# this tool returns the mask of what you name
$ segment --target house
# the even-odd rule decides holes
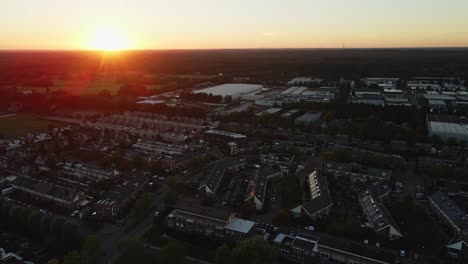
[[[229,155],[234,156],[238,154],[239,154],[240,149],[239,148],[238,144],[235,142],[228,142]]]
[[[388,211],[379,198],[375,196],[371,189],[367,189],[359,194],[359,202],[364,213],[370,225],[375,231],[377,235],[392,240],[401,238],[403,235]]]
[[[280,257],[296,263],[318,263],[320,260],[320,256],[318,246],[319,237],[309,235],[302,233],[295,235],[289,235],[280,233],[273,239],[273,244],[279,248]]]
[[[142,192],[145,187],[148,180],[145,176],[137,176],[125,182],[109,191],[100,199],[92,206],[92,211],[95,213],[94,216],[101,219],[112,219],[122,215],[126,209],[128,209],[136,199],[138,195]]]
[[[36,180],[28,177],[18,177],[10,184],[15,194],[17,192],[40,203],[44,203],[55,206],[58,209],[67,213],[72,211],[78,209],[83,202],[89,200],[90,198],[72,189],[67,187]]]
[[[224,228],[234,217],[232,212],[224,208],[201,207],[194,202],[193,204],[178,205],[167,217],[167,224],[169,228],[180,231],[208,237],[222,239],[224,236]]]
[[[154,158],[154,159],[158,161],[158,162],[161,167],[162,168],[167,171],[176,171],[186,169],[194,159],[201,159],[209,155],[209,154],[205,153],[201,151],[187,151],[182,154],[184,155],[176,156],[163,155],[155,157]],[[153,159],[153,158],[152,156],[151,159]]]
[[[307,181],[303,184],[308,184],[310,193],[310,200],[305,201],[304,203],[292,209],[291,211],[295,217],[306,215],[312,219],[316,219],[328,214],[330,211],[333,204],[329,191],[327,182],[318,171],[313,171],[307,175]]]
[[[140,139],[133,145],[133,149],[138,152],[147,155],[172,155],[170,156],[178,155],[182,155],[185,150],[184,145],[171,144],[162,142],[146,140],[148,141],[145,141]]]
[[[289,234],[282,232],[278,233],[273,240],[273,244],[279,248],[279,252],[280,258],[287,260],[293,263],[338,263],[361,264],[391,264],[395,263],[396,258],[394,253],[388,250],[347,240],[337,238],[323,234],[311,233],[304,231],[299,231],[295,232],[289,232]]]
[[[468,261],[468,231],[464,231],[455,235],[453,239],[450,241],[446,247],[447,249],[448,256],[457,263],[467,263]]]
[[[168,215],[167,220],[168,227],[174,230],[206,237],[214,239],[219,239],[223,240],[228,239],[234,239],[232,240],[242,239],[250,235],[253,231],[255,226],[255,222],[235,217],[235,214],[223,207],[206,207],[200,206],[195,202],[188,201],[186,203],[177,205],[175,209]]]
[[[243,239],[250,235],[253,231],[256,224],[256,223],[252,221],[234,217],[235,218],[232,218],[230,222],[225,225],[224,230],[225,228],[225,233],[228,237],[236,240]]]
[[[3,264],[35,264],[32,262],[28,261],[24,261],[23,257],[20,256],[14,253],[8,253],[2,248],[0,248],[0,263]]]
[[[221,160],[215,163],[215,164],[207,176],[197,190],[207,194],[214,195],[218,190],[226,172],[231,171],[238,170],[245,166],[245,161],[242,161],[234,159],[230,159],[226,160]]]
[[[71,163],[65,163],[62,169],[64,175],[71,176],[80,179],[88,179],[97,182],[103,180],[108,180],[113,178],[119,175],[119,172],[115,170],[99,168],[95,166],[89,164]]]
[[[338,177],[349,176],[353,182],[357,182],[357,181],[365,183],[369,180],[380,181],[389,182],[392,171],[390,170],[386,170],[378,168],[372,168],[364,166],[359,165],[355,163],[347,163],[329,162],[324,163],[324,169],[326,172]]]
[[[288,169],[294,160],[294,155],[290,156],[283,155],[281,154],[271,153],[269,154],[264,154],[260,155],[260,160],[262,164],[271,165],[277,165],[284,168]]]
[[[461,208],[451,199],[445,194],[439,191],[438,191],[429,196],[429,206],[434,214],[442,221],[456,234],[468,229],[468,217],[465,211]]]
[[[465,211],[461,208],[451,199],[445,194],[439,191],[438,191],[429,196],[429,205],[434,214],[452,230],[455,235],[446,247],[448,255],[455,263],[467,263],[468,259],[468,216]]]
[[[8,158],[5,156],[0,156],[0,169],[7,169],[8,167]]]
[[[263,208],[265,201],[267,182],[271,179],[284,175],[284,171],[276,171],[269,167],[265,167],[254,170],[248,186],[246,196],[244,200],[245,203],[249,203],[253,204],[256,210],[259,211],[263,210]]]

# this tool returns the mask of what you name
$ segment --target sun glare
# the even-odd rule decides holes
[[[124,50],[129,48],[129,42],[127,38],[120,32],[114,29],[107,28],[96,31],[89,41],[89,48],[91,49],[107,51],[113,51]]]

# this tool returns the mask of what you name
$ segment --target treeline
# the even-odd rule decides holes
[[[183,93],[180,94],[180,98],[183,100],[188,101],[195,101],[211,103],[222,103],[223,101],[223,97],[219,95],[218,96],[210,94],[202,93],[183,92]],[[232,97],[231,100],[232,102]]]
[[[328,112],[333,113],[336,118],[357,119],[367,118],[370,116],[375,116],[381,120],[386,121],[390,121],[399,124],[406,123],[415,128],[425,122],[423,119],[421,122],[420,118],[425,116],[424,110],[416,107],[398,106],[387,105],[385,106],[378,106],[366,104],[349,104],[327,103],[317,103],[300,102],[285,104],[282,107],[286,109],[298,109],[304,112],[310,111],[323,112]]]
[[[104,71],[113,73],[117,71],[142,72],[152,74],[218,74],[247,75],[271,81],[278,80],[286,80],[294,76],[303,75],[310,75],[322,78],[335,79],[343,77],[347,79],[356,79],[364,77],[379,77],[383,76],[409,78],[416,76],[439,76],[458,77],[468,79],[468,49],[462,49],[338,49],[334,50],[294,49],[279,49],[277,50],[204,50],[182,51],[145,51],[123,52],[114,58],[104,57],[101,53],[89,52],[10,52],[0,53],[0,82],[5,83],[16,83],[29,79],[37,79],[45,76],[63,79],[76,74],[92,77]]]
[[[4,101],[6,105],[13,102],[22,106],[21,111],[32,112],[43,115],[60,114],[65,111],[72,110],[99,110],[109,112],[133,111],[138,110],[162,114],[167,114],[170,116],[178,116],[197,117],[201,118],[205,117],[207,111],[202,108],[191,106],[168,106],[164,104],[152,105],[145,105],[137,104],[135,98],[130,96],[119,96],[111,97],[105,94],[76,96],[60,94],[32,94],[28,95],[18,94],[4,96],[9,99]],[[0,97],[0,102],[3,100]],[[0,96],[3,96],[1,92]]]
[[[63,254],[71,250],[76,250],[82,248],[83,239],[83,235],[78,225],[62,217],[50,214],[44,214],[36,208],[21,206],[11,203],[0,198],[0,227],[5,230],[9,230],[16,233],[23,235],[37,242],[48,243],[59,254]]]
[[[284,104],[281,106],[285,111],[293,109],[298,109],[300,113],[315,112],[323,112],[322,121],[330,125],[323,131],[332,134],[347,134],[357,138],[381,140],[384,141],[401,140],[413,143],[426,140],[425,110],[417,107],[395,106],[375,106],[363,104],[314,103],[301,102],[297,103]],[[219,120],[225,123],[235,122],[243,124],[253,124],[258,127],[272,128],[279,127],[292,129],[296,128],[293,118],[282,118],[277,115],[266,115],[258,117],[252,109],[246,111],[233,113],[227,116],[220,117]],[[336,126],[331,122],[335,120],[340,120],[347,124]],[[321,130],[322,128],[315,126],[310,126],[305,130]]]
[[[388,141],[395,139],[402,140],[413,143],[418,140],[422,140],[426,135],[426,113],[424,109],[416,107],[398,106],[376,106],[365,104],[348,104],[326,103],[307,103],[302,102],[284,105],[284,109],[298,109],[304,112],[312,111],[325,113],[326,121],[331,121],[335,119],[347,120],[351,121],[344,127],[338,129],[333,133],[338,133],[347,134],[362,138]]]

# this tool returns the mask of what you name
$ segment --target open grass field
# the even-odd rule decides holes
[[[65,80],[67,81],[59,80],[55,80],[52,86],[48,88],[42,87],[37,87],[21,86],[17,87],[18,92],[29,90],[33,91],[37,93],[43,93],[55,91],[64,91],[67,93],[74,95],[93,95],[98,93],[103,90],[108,90],[112,95],[116,95],[122,85],[116,81],[111,79],[98,79],[89,81],[83,80]]]
[[[0,134],[7,138],[12,138],[24,136],[31,132],[35,132],[47,129],[49,124],[57,124],[57,123],[38,118],[38,117],[30,114],[23,113],[11,116],[0,117]]]
[[[62,90],[68,93],[75,95],[86,95],[97,94],[103,90],[108,90],[112,95],[116,95],[122,85],[116,81],[111,79],[96,79],[89,81],[82,81],[78,80],[72,81],[58,81],[54,82],[52,89],[58,90]]]

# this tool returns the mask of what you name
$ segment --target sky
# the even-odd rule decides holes
[[[344,46],[350,48],[419,47],[468,47],[468,0],[462,0],[111,0],[1,0],[0,5],[0,49],[6,50],[31,49],[37,50],[56,49],[85,49],[96,48],[91,43],[97,39],[102,42],[106,35],[99,32],[112,30],[123,42],[124,48],[135,49],[192,49],[263,48],[340,48]]]

